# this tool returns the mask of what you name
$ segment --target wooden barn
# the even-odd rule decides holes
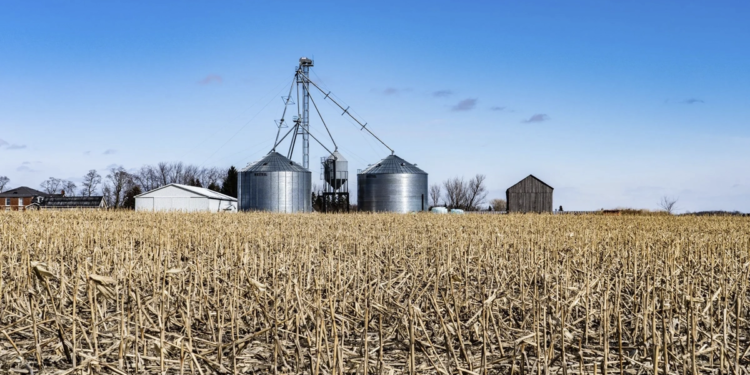
[[[549,185],[532,175],[528,176],[506,190],[507,209],[509,213],[516,212],[535,212],[539,213],[544,212],[552,212],[553,208],[553,188]]]

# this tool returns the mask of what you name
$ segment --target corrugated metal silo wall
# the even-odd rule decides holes
[[[311,187],[311,172],[280,171],[274,172],[256,172],[248,171],[239,173],[238,180],[238,186],[239,209],[243,211],[251,211],[255,210],[287,213],[306,212],[312,212]]]
[[[397,212],[405,213],[426,210],[428,206],[427,202],[428,196],[428,174],[358,174],[357,179],[358,187],[357,191],[358,211]]]
[[[547,186],[535,179],[531,178],[527,178],[507,190],[506,197],[508,212],[552,212],[553,206],[553,189]]]

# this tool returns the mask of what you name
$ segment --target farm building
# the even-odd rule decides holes
[[[21,211],[34,202],[36,197],[43,197],[49,194],[23,186],[0,193],[0,210],[9,211]]]
[[[208,189],[197,187],[178,184],[169,184],[136,196],[136,211],[172,211],[195,212],[199,211],[216,212],[237,212],[237,199]]]
[[[35,199],[33,203],[28,206],[27,209],[56,210],[77,209],[92,210],[107,209],[106,201],[103,196],[74,196],[68,197],[64,196],[52,195],[50,196],[40,196]]]
[[[524,213],[529,212],[552,212],[553,208],[553,188],[549,185],[532,175],[528,176],[506,190],[507,209],[509,213],[514,212],[520,212]]]

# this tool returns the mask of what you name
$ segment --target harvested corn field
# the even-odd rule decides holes
[[[746,218],[640,216],[466,215],[462,216],[412,215],[139,214],[126,212],[26,212],[0,214],[0,373],[172,373],[205,375],[216,373],[390,374],[403,373],[428,374],[648,374],[747,373],[750,366],[750,220]]]

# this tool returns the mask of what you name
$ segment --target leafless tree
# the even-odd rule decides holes
[[[47,180],[43,181],[40,185],[44,192],[48,194],[56,194],[60,189],[63,185],[63,180],[53,177],[49,177]]]
[[[95,194],[97,188],[101,183],[102,178],[100,174],[96,170],[92,169],[83,177],[82,188],[79,193],[83,196],[89,197]]]
[[[132,184],[133,182],[131,176],[122,166],[110,169],[110,173],[106,177],[105,187],[104,189],[107,200],[108,206],[114,208],[120,208],[124,200],[125,193]]]
[[[170,164],[165,162],[160,162],[157,166],[158,176],[161,182],[161,186],[166,185],[170,183],[171,170],[172,168]]]
[[[169,183],[176,183],[183,184],[187,183],[183,180],[184,174],[184,166],[182,162],[178,162],[172,164],[169,177]]]
[[[507,202],[503,199],[495,199],[491,200],[490,204],[495,211],[506,211],[507,209]]]
[[[146,165],[141,167],[139,171],[133,174],[132,177],[135,183],[139,185],[142,191],[149,191],[157,188],[162,186],[162,179],[161,179],[158,167],[148,166],[150,165]]]
[[[462,208],[466,198],[465,184],[463,178],[455,178],[446,180],[443,184],[446,192],[445,193],[444,200],[449,208]]]
[[[439,184],[434,184],[430,186],[429,194],[432,201],[432,206],[438,206],[440,199],[441,194],[442,192],[441,185]]]
[[[62,189],[61,193],[64,193],[64,195],[71,196],[75,196],[75,192],[77,187],[77,185],[71,181],[63,180],[62,183]]]
[[[102,194],[107,205],[107,207],[114,208],[116,208],[111,205],[114,200],[113,195],[112,189],[107,181],[103,185],[102,190]]]
[[[7,176],[0,176],[0,192],[1,192],[5,191],[5,187],[6,187],[10,180]]]
[[[479,205],[485,201],[487,194],[487,189],[485,185],[486,175],[478,174],[468,181],[458,177],[446,180],[442,183],[445,189],[445,193],[443,197],[447,207],[452,208],[468,210],[475,210],[479,209]],[[432,187],[431,189],[431,197],[432,195]]]
[[[215,185],[216,186],[220,186],[223,181],[224,176],[226,175],[226,171],[218,168],[202,168],[200,171],[201,180],[205,186]]]
[[[465,201],[463,205],[466,210],[477,210],[479,205],[485,201],[487,194],[487,190],[485,184],[486,176],[482,174],[478,174],[466,183],[465,189]]]
[[[50,194],[57,194],[62,193],[64,190],[66,194],[70,194],[75,195],[76,184],[71,181],[60,179],[53,177],[51,177],[46,180],[40,184],[41,187],[45,193]]]
[[[667,196],[664,196],[659,203],[660,208],[661,208],[669,214],[673,214],[677,209],[676,203],[678,202],[678,198],[671,197]]]

